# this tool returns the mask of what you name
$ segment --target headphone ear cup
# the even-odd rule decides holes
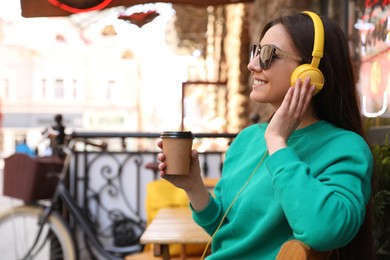
[[[294,86],[297,79],[299,78],[303,81],[308,77],[310,77],[310,83],[315,86],[314,95],[318,93],[323,87],[324,83],[324,77],[322,73],[319,69],[313,67],[309,64],[304,64],[299,66],[293,71],[293,72],[291,76],[290,83],[291,86]]]

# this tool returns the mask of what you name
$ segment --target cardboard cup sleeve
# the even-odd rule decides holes
[[[189,173],[191,158],[191,153],[194,136],[190,131],[186,132],[180,131],[167,131],[160,134],[163,142],[163,152],[166,158],[166,174],[171,175],[188,175]]]

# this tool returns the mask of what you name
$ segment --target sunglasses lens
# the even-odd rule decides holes
[[[261,49],[259,58],[262,69],[268,69],[271,63],[275,52],[275,48],[272,46],[268,45],[264,45]]]
[[[258,55],[259,55],[259,60],[261,68],[265,70],[268,69],[271,63],[275,52],[275,48],[273,46],[269,45],[265,45],[260,47],[259,45],[252,45],[250,51],[250,58],[251,60]]]
[[[251,61],[257,54],[258,50],[258,45],[252,45],[250,51],[250,57]]]

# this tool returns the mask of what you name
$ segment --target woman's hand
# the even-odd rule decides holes
[[[313,121],[314,117],[310,114],[307,113],[314,91],[314,86],[310,86],[310,78],[306,78],[303,83],[301,79],[297,80],[294,87],[290,87],[281,105],[277,110],[271,120],[266,130],[265,135],[268,150],[270,155],[280,149],[287,147],[287,140],[293,132],[300,124],[304,118],[309,122]]]
[[[200,172],[200,168],[198,155],[196,151],[192,149],[191,154],[191,159],[189,175],[170,175],[166,174],[165,170],[166,166],[165,161],[165,155],[162,153],[157,154],[157,158],[160,162],[158,166],[160,172],[160,176],[170,182],[177,187],[186,190],[191,190],[195,184],[199,184],[200,181],[203,184],[202,178]],[[161,139],[157,144],[161,149],[163,144]]]
[[[165,170],[166,166],[165,161],[165,156],[162,152],[157,155],[157,158],[160,162],[158,166],[160,172],[160,176],[168,181],[177,187],[182,189],[185,191],[191,202],[192,207],[196,210],[200,210],[204,209],[207,205],[209,201],[209,193],[204,185],[201,173],[198,154],[196,150],[191,150],[191,158],[189,175],[170,175],[166,174]],[[162,140],[159,140],[157,144],[161,149],[163,145]]]

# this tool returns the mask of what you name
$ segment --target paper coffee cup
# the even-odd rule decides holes
[[[163,152],[165,156],[166,169],[165,170],[166,174],[173,175],[188,175],[190,167],[191,155],[192,145],[194,137],[191,131],[166,131],[161,134],[163,145]]]

